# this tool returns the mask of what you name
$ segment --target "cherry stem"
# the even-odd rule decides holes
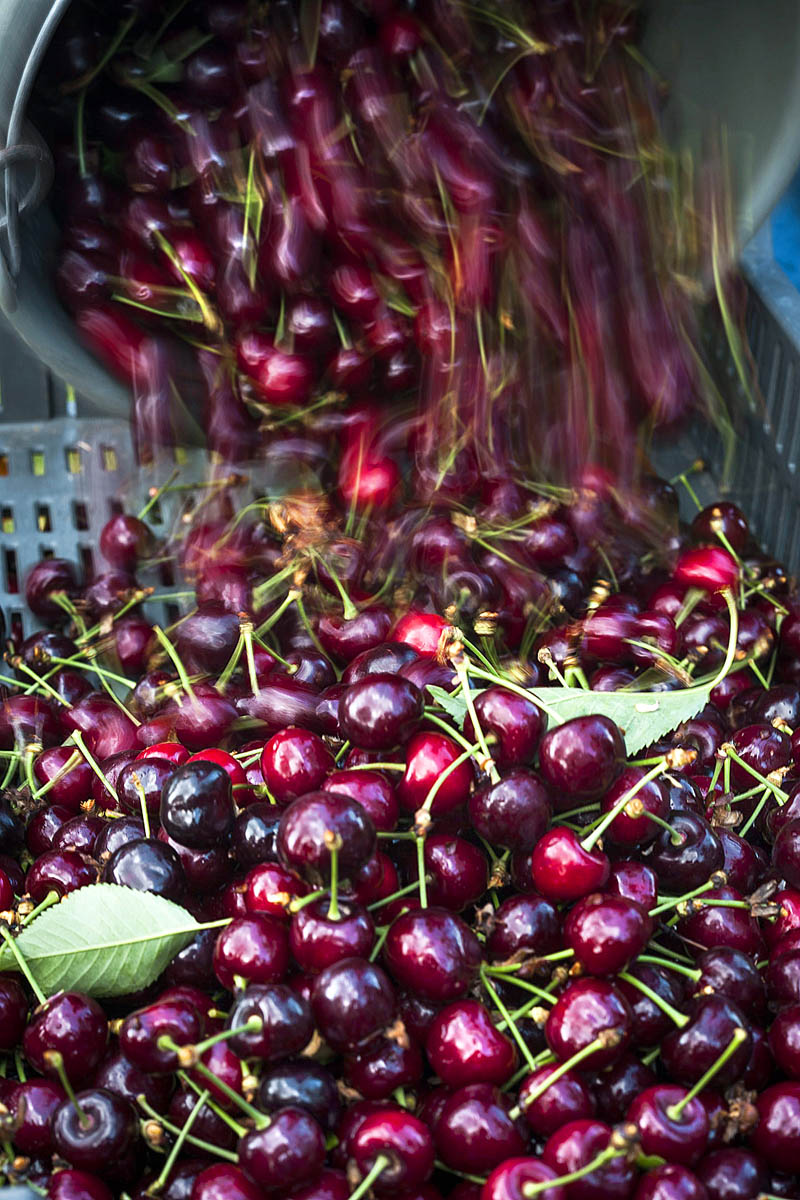
[[[659,958],[655,956],[642,954],[638,957],[636,961],[655,965],[665,969],[670,970],[689,978],[696,982],[701,978],[701,973],[699,969],[692,969],[675,962]]]
[[[140,1108],[159,1126],[175,1136],[180,1136],[181,1128],[175,1125],[155,1109],[147,1101],[144,1094],[137,1096],[137,1102]],[[197,1138],[193,1135],[187,1133],[185,1141],[203,1150],[212,1155],[234,1164],[238,1164],[238,1155],[232,1151],[226,1150]],[[219,1084],[219,1080],[214,1079],[215,1083]]]
[[[210,1099],[207,1102],[209,1108],[230,1128],[234,1131],[239,1138],[246,1134],[247,1130],[244,1126],[237,1122],[220,1106]],[[177,1072],[178,1078],[198,1095],[202,1094],[204,1089],[185,1071],[181,1070]]]
[[[736,1028],[728,1045],[709,1068],[679,1102],[666,1108],[666,1114],[670,1120],[675,1121],[679,1120],[684,1109],[709,1083],[749,1035],[744,1028]]]
[[[788,800],[788,793],[751,766],[740,756],[731,743],[726,742],[721,748],[727,759],[734,762],[773,793],[782,804]]]
[[[162,495],[171,485],[180,474],[180,469],[176,468],[164,483],[158,487],[151,490],[149,498],[137,515],[138,519],[143,521],[149,512],[158,501]]]
[[[18,947],[14,938],[4,925],[0,925],[0,936],[8,946],[21,972],[27,981],[39,1004],[46,1004],[46,996],[36,981],[27,962]]]
[[[608,1042],[604,1035],[600,1035],[586,1046],[576,1052],[567,1060],[561,1063],[525,1097],[520,1106],[510,1111],[509,1115],[513,1121],[525,1109],[541,1097],[551,1085],[558,1081],[564,1074],[573,1069],[600,1049],[608,1048]]]
[[[506,1023],[524,1058],[533,1072],[536,1068],[533,1055],[511,1014],[499,995],[484,968],[481,968],[481,980],[493,1002]]]
[[[22,921],[23,926],[30,924],[34,919],[49,908],[60,902],[62,897],[57,891],[51,890],[44,899],[29,912]]]
[[[681,845],[684,839],[678,831],[666,821],[657,815],[644,808],[642,815],[670,834],[670,843],[675,846]]]
[[[348,1200],[359,1200],[367,1194],[371,1188],[373,1184],[390,1164],[390,1160],[387,1155],[379,1154],[376,1158],[371,1168],[348,1198]]]
[[[176,669],[180,682],[190,699],[195,703],[196,697],[191,682],[183,664],[174,646],[159,625],[154,625],[153,630],[157,639]]]
[[[70,1080],[65,1069],[63,1055],[59,1050],[47,1050],[44,1054],[44,1059],[47,1065],[54,1069],[71,1105],[76,1110],[81,1128],[86,1129],[92,1124],[89,1117],[81,1107],[78,1101]]]
[[[424,909],[428,907],[427,888],[427,878],[425,868],[424,854],[425,844],[425,839],[424,834],[416,837],[417,866],[418,874],[417,885],[419,892],[420,907]]]
[[[46,679],[40,676],[22,661],[15,661],[14,665],[18,670],[32,679],[36,682],[37,688],[41,688],[55,700],[64,707],[72,707],[72,705],[66,700],[48,683]],[[11,684],[14,687],[18,686],[18,682],[8,677],[0,676],[0,682]]]
[[[31,798],[36,801],[46,794],[64,778],[66,774],[81,762],[81,755],[76,749],[64,764],[56,773],[53,777],[44,783],[41,788],[37,789],[31,793]]]
[[[237,667],[244,648],[244,640],[240,632],[240,635],[228,661],[222,671],[217,680],[216,687],[220,692],[224,692],[231,678]]]
[[[318,889],[303,896],[294,898],[289,905],[289,912],[293,914],[326,895],[326,889]]]
[[[245,1024],[219,1032],[194,1045],[194,1052],[199,1057],[216,1044],[237,1036],[250,1033],[260,1033],[263,1029],[263,1019],[255,1015],[249,1018]]]
[[[527,1183],[522,1186],[522,1194],[528,1200],[556,1187],[564,1187],[585,1177],[615,1158],[625,1153],[624,1149],[610,1145],[584,1166],[574,1171],[554,1179],[533,1183]]]
[[[355,764],[347,768],[347,770],[357,771],[382,770],[391,770],[401,772],[405,772],[407,764],[394,762],[371,762],[367,763]],[[386,834],[387,838],[397,836],[395,832],[391,831]]]
[[[266,1129],[271,1123],[269,1118],[246,1101],[243,1096],[216,1075],[201,1060],[193,1064],[193,1069],[211,1083],[238,1107],[247,1116],[254,1121],[255,1127],[259,1130]],[[167,1035],[158,1038],[157,1044],[159,1048],[168,1050],[179,1055],[187,1047],[180,1047]]]
[[[647,985],[627,972],[619,972],[619,978],[630,984],[652,1001],[657,1007],[675,1023],[678,1028],[684,1028],[689,1022],[689,1017],[676,1009]]]
[[[477,715],[470,685],[469,672],[469,662],[463,651],[451,660],[451,664],[460,683],[460,687],[478,744],[484,757],[484,768],[488,773],[493,784],[500,780],[499,771],[491,756],[488,744]]]
[[[671,898],[658,905],[649,911],[648,915],[651,917],[658,916],[663,912],[668,911],[687,901],[695,898],[720,885],[713,877],[705,883],[681,897]]]
[[[354,619],[359,615],[359,611],[347,593],[338,575],[332,565],[327,561],[316,551],[312,548],[311,553],[313,558],[318,559],[323,565],[326,571],[330,576],[341,598],[343,606],[343,615],[345,620],[349,621]]]
[[[712,690],[727,676],[734,662],[737,647],[739,618],[735,598],[730,588],[724,588],[721,593],[729,614],[730,628],[726,657],[718,673],[707,686]]]
[[[118,802],[118,795],[116,789],[108,779],[86,746],[81,732],[76,730],[72,732],[71,739],[78,748],[81,754],[96,776],[98,777],[112,797]]]
[[[609,812],[603,816],[589,835],[580,842],[585,851],[590,852],[616,818],[621,814],[628,802],[632,799],[651,781],[667,770],[667,760],[665,756],[626,792],[622,795]]]
[[[558,711],[545,703],[538,692],[534,701],[530,691],[502,675],[492,671],[487,671],[473,664],[471,670],[473,675],[487,680],[517,694],[530,702],[534,703],[558,724],[562,723],[562,718]]]
[[[254,629],[252,621],[245,614],[240,614],[240,634],[244,644],[249,679],[252,695],[256,696],[259,689],[254,653]]]
[[[210,1096],[210,1091],[206,1089],[201,1091],[195,1104],[177,1136],[160,1172],[156,1179],[148,1187],[148,1192],[157,1194],[165,1187],[170,1174],[181,1152],[183,1145],[190,1133],[192,1127]]]
[[[151,836],[150,823],[145,790],[137,773],[132,770],[131,777],[133,785],[138,797],[145,838],[149,839]]]
[[[339,867],[339,853],[342,846],[342,840],[340,836],[328,830],[324,835],[325,844],[329,851],[330,857],[330,900],[327,915],[328,920],[336,922],[340,920],[340,913],[338,899]]]
[[[418,889],[419,885],[418,880],[412,882],[388,896],[382,898],[368,905],[368,911],[375,911],[397,899],[401,898],[412,893]],[[426,876],[426,883],[429,878]],[[424,839],[418,839],[419,842]]]
[[[755,822],[760,814],[770,794],[770,788],[764,787],[762,795],[750,816],[739,831],[738,836],[744,838],[747,833]]]
[[[513,982],[514,986],[528,992],[539,1001],[551,1004],[556,1004],[556,997],[544,989],[540,988],[526,980],[514,977]],[[491,967],[487,967],[486,971],[489,975],[494,974],[499,978],[508,977],[501,973],[495,973]]]
[[[420,809],[414,817],[418,817],[420,812],[429,814],[437,794],[447,779],[457,768],[474,755],[477,750],[481,749],[480,742],[476,742],[450,763],[437,778],[429,790]]]

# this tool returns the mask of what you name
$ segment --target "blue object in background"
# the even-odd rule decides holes
[[[771,219],[771,227],[774,259],[796,287],[800,290],[800,172],[798,172],[774,210]]]

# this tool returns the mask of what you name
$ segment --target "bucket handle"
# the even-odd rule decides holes
[[[41,203],[51,184],[54,170],[51,156],[44,146],[26,143],[21,140],[25,112],[32,89],[42,61],[57,26],[72,0],[55,0],[39,31],[19,81],[9,121],[5,147],[0,147],[0,183],[5,188],[5,214],[0,220],[0,234],[5,233],[7,255],[0,245],[0,309],[10,312],[16,308],[16,280],[21,264],[21,251],[19,225],[21,214]],[[22,163],[34,165],[34,178],[24,195],[20,196],[16,181],[16,169]]]

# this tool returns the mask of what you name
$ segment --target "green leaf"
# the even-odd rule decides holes
[[[560,687],[524,689],[525,694],[542,708],[548,717],[548,728],[581,716],[590,715],[606,715],[618,725],[624,736],[627,753],[632,755],[660,739],[697,714],[708,702],[711,689],[710,684],[669,692],[596,692],[580,688]],[[450,694],[434,685],[427,689],[459,728],[463,728],[467,703],[461,693]],[[473,698],[480,692],[472,689]],[[498,680],[498,686],[505,686],[502,680]]]
[[[16,945],[41,989],[49,995],[61,990],[78,990],[96,997],[123,995],[141,989],[155,980],[175,955],[193,939],[202,928],[186,910],[162,897],[116,885],[102,883],[77,889],[38,917],[15,938]],[[7,945],[0,952],[0,970],[18,970],[17,964]]]

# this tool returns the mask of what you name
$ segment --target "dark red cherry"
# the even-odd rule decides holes
[[[341,959],[349,957],[368,957],[375,942],[375,928],[370,913],[359,904],[349,899],[339,899],[338,916],[329,916],[329,900],[324,898],[305,906],[294,915],[289,932],[290,948],[293,958],[303,970],[315,974]]]
[[[651,779],[641,787],[614,819],[608,828],[607,835],[609,840],[620,846],[631,846],[640,845],[653,839],[658,833],[660,827],[646,816],[648,812],[663,820],[667,819],[670,804],[665,790],[658,779]],[[628,767],[617,778],[602,798],[601,808],[604,813],[611,811],[627,792],[634,788],[644,778],[645,770],[635,767]]]
[[[560,919],[556,909],[549,901],[538,895],[530,894],[511,896],[503,902],[493,915],[486,943],[488,955],[494,962],[509,959],[521,951],[527,951],[533,956],[547,955],[562,947]]]
[[[673,572],[673,579],[680,584],[710,592],[716,592],[727,589],[733,589],[737,586],[740,575],[739,563],[722,547],[712,545],[686,551],[681,555]]]
[[[697,1177],[705,1187],[710,1200],[745,1200],[745,1198],[762,1194],[769,1185],[769,1176],[764,1161],[751,1152],[741,1148],[727,1147],[708,1154],[696,1167]]]
[[[656,905],[658,896],[658,883],[655,875],[649,866],[636,860],[623,860],[612,865],[606,889],[610,894],[619,895],[637,902],[647,912]]]
[[[384,960],[390,973],[399,986],[410,990],[424,998],[443,1003],[459,998],[468,990],[480,963],[480,946],[476,937],[459,917],[443,909],[430,908],[403,913],[392,923],[384,945]]]
[[[696,1175],[686,1167],[673,1164],[665,1164],[648,1171],[641,1179],[633,1200],[707,1200],[708,1194]]]
[[[572,1173],[585,1167],[609,1146],[612,1130],[608,1125],[596,1120],[572,1120],[549,1138],[542,1152],[542,1161],[560,1176]],[[608,1200],[623,1200],[631,1195],[636,1179],[635,1169],[627,1160],[622,1153],[579,1179],[575,1200],[601,1200],[602,1196]]]
[[[239,619],[237,615],[226,611],[220,604],[212,602],[204,604],[182,621],[176,632],[176,645],[181,658],[189,672],[219,674],[228,662],[237,645],[240,633]]]
[[[370,818],[377,831],[390,832],[396,828],[398,816],[398,806],[395,790],[384,774],[376,771],[335,770],[331,772],[322,784],[323,790],[345,795],[357,801]]]
[[[747,1034],[715,1076],[714,1083],[718,1088],[728,1086],[738,1078],[746,1067],[750,1054],[751,1042],[745,1017],[735,1004],[722,996],[702,996],[694,1002],[689,1022],[681,1028],[672,1030],[664,1039],[661,1046],[662,1060],[672,1079],[690,1087],[714,1064],[721,1053],[731,1042],[736,1031],[742,1028]]]
[[[105,864],[102,877],[104,881],[156,894],[177,902],[182,900],[186,884],[186,878],[177,852],[170,846],[155,839],[142,839],[126,842],[114,852]]]
[[[405,1040],[399,1041],[387,1035],[378,1035],[361,1048],[345,1056],[344,1063],[344,1082],[366,1098],[376,1100],[387,1099],[400,1088],[416,1088],[421,1081],[425,1070],[422,1052],[414,1042]]]
[[[359,803],[344,795],[322,791],[313,791],[294,801],[282,816],[277,841],[279,855],[286,866],[315,881],[329,879],[331,866],[331,837],[339,840],[338,864],[341,877],[350,878],[374,853],[376,841],[375,827]]]
[[[525,1143],[515,1123],[509,1115],[511,1100],[489,1083],[477,1083],[460,1088],[451,1094],[443,1105],[434,1133],[438,1154],[446,1165],[467,1173],[485,1175],[507,1159],[521,1155],[525,1149]]]
[[[97,872],[87,859],[76,851],[68,850],[53,850],[40,855],[27,872],[25,883],[26,891],[36,905],[46,899],[50,892],[56,892],[62,897],[74,891],[97,881]]]
[[[292,1061],[283,1062],[269,1068],[261,1073],[258,1097],[260,1110],[270,1113],[285,1107],[295,1107],[307,1110],[323,1129],[333,1132],[339,1121],[342,1110],[342,1103],[334,1077],[331,1072],[311,1059],[300,1059]]]
[[[507,772],[499,782],[482,787],[473,792],[468,801],[468,812],[471,825],[480,836],[493,845],[515,850],[528,850],[534,847],[548,828],[551,816],[551,799],[549,791],[535,773],[521,766]]]
[[[715,947],[725,947],[750,955],[755,955],[763,949],[763,942],[757,922],[747,908],[727,907],[724,902],[743,903],[743,895],[735,889],[728,887],[714,888],[704,895],[704,901],[697,910],[679,922],[680,934],[693,946]],[[723,902],[717,906],[715,899]]]
[[[23,695],[12,695],[3,699],[0,709],[0,745],[3,749],[22,748],[29,744],[50,747],[60,740],[59,732],[50,705],[44,700],[33,696]]]
[[[307,1112],[299,1108],[287,1107],[272,1114],[271,1123],[264,1129],[251,1132],[240,1139],[237,1149],[238,1158],[246,1174],[262,1187],[286,1193],[288,1189],[313,1179],[322,1169],[325,1159],[325,1138],[320,1126]]]
[[[24,588],[26,604],[33,614],[41,620],[51,624],[60,625],[65,623],[68,618],[66,610],[51,596],[62,595],[69,600],[77,595],[78,585],[75,567],[71,562],[60,558],[49,558],[36,563],[30,570],[26,578]]]
[[[69,1099],[62,1104],[53,1115],[53,1139],[57,1152],[73,1166],[101,1174],[114,1176],[120,1163],[135,1143],[138,1133],[137,1113],[129,1102],[114,1094],[100,1089],[92,1089],[77,1094],[78,1107]]]
[[[778,1012],[770,1028],[769,1035],[769,1046],[773,1056],[782,1072],[791,1079],[800,1079],[800,1004],[790,1004]]]
[[[60,1054],[67,1076],[74,1085],[79,1085],[92,1077],[104,1056],[108,1037],[108,1022],[102,1008],[90,996],[75,992],[59,992],[35,1010],[23,1037],[23,1049],[30,1064],[41,1074],[57,1077],[59,1073],[47,1055],[54,1053]]]
[[[134,1012],[124,1019],[119,1032],[120,1049],[128,1061],[146,1073],[170,1073],[178,1067],[177,1053],[160,1045],[160,1038],[168,1037],[179,1046],[194,1044],[200,1040],[203,1030],[200,1014],[195,1006],[181,999],[159,1001]]]
[[[749,1139],[753,1150],[766,1162],[771,1169],[792,1174],[800,1173],[800,1083],[790,1081],[774,1084],[759,1095],[755,1102],[759,1120]]]
[[[453,766],[462,754],[461,747],[443,733],[423,731],[413,735],[409,740],[406,749],[406,768],[397,785],[397,797],[401,807],[409,812],[415,812],[424,805],[433,787],[438,786],[429,809],[433,816],[440,816],[466,803],[473,777],[473,772],[469,759]],[[441,785],[436,783],[444,775]]]
[[[508,767],[525,765],[533,761],[546,723],[541,712],[534,703],[501,687],[489,687],[474,699],[476,714],[484,734],[493,734],[497,740],[491,750],[493,757],[500,767]],[[465,720],[464,733],[472,742],[475,738],[470,715]]]
[[[424,858],[426,872],[430,877],[428,885],[428,897],[431,904],[454,911],[460,911],[480,899],[486,890],[489,876],[489,867],[485,854],[471,842],[457,836],[433,833],[425,839]]]
[[[228,1029],[242,1028],[253,1016],[262,1020],[262,1028],[258,1031],[238,1033],[228,1043],[235,1052],[243,1058],[257,1058],[266,1063],[277,1062],[300,1053],[310,1041],[313,1033],[313,1022],[309,1003],[288,984],[280,983],[258,984],[251,983],[237,995],[229,1013],[226,1023]]]
[[[0,1049],[13,1050],[21,1040],[26,1026],[28,1011],[28,1001],[20,982],[13,974],[2,973],[0,977]]]
[[[800,888],[800,819],[791,820],[781,828],[776,837],[772,849],[772,864],[778,875],[792,888]]]
[[[597,1040],[597,1045],[591,1056],[592,1069],[609,1065],[625,1051],[632,1035],[632,1015],[627,1000],[614,984],[601,979],[579,979],[569,985],[549,1012],[545,1028],[545,1036],[552,1051],[562,1060],[568,1059]]]
[[[367,1116],[350,1139],[349,1152],[363,1179],[372,1169],[380,1155],[386,1160],[386,1164],[376,1179],[376,1191],[381,1192],[411,1194],[429,1178],[433,1170],[435,1151],[432,1134],[424,1123],[405,1109],[397,1108]]]
[[[613,975],[624,969],[630,961],[643,952],[651,934],[651,922],[649,916],[635,901],[601,893],[592,893],[577,902],[568,915],[564,924],[564,938],[567,946],[573,949],[576,961],[588,975]]]
[[[120,808],[132,814],[141,814],[143,804],[151,815],[158,812],[160,806],[162,790],[175,771],[174,763],[156,757],[138,758],[123,766],[116,780],[116,787]]]
[[[618,727],[606,717],[587,716],[573,719],[549,731],[542,740],[539,757],[540,771],[551,788],[578,801],[592,799],[603,793],[615,778],[625,757],[624,745]]]
[[[238,1166],[225,1162],[208,1166],[197,1175],[192,1186],[191,1200],[262,1200],[263,1192]]]
[[[386,973],[377,965],[360,958],[344,958],[324,969],[315,980],[312,993],[312,1009],[318,1030],[331,1047],[338,1052],[354,1051],[390,1025],[395,1012],[396,1002],[394,991]]]
[[[197,849],[206,849],[227,841],[235,816],[230,779],[226,771],[218,765],[202,760],[186,763],[175,771],[165,784],[162,792],[160,810],[162,825],[169,836],[182,845]]]
[[[341,680],[347,685],[378,675],[400,673],[404,667],[419,661],[420,655],[410,646],[400,643],[386,642],[365,651],[355,657],[346,667]]]
[[[232,849],[238,863],[245,869],[263,862],[277,862],[277,832],[280,820],[280,813],[269,803],[258,801],[242,811],[235,820],[232,833]]]
[[[740,509],[731,502],[718,501],[697,513],[691,524],[691,534],[697,542],[714,546],[720,532],[735,553],[741,553],[746,547],[749,537],[749,528],[746,520]]]
[[[753,724],[737,730],[731,740],[737,753],[749,766],[762,775],[768,775],[774,770],[787,766],[793,760],[792,748],[790,738],[774,726]],[[731,762],[731,777],[735,785],[742,790],[753,786],[758,781],[736,761]]]
[[[576,1071],[567,1071],[558,1078],[548,1083],[557,1067],[551,1065],[542,1067],[526,1076],[519,1090],[518,1105],[534,1133],[543,1138],[550,1136],[568,1120],[592,1117],[595,1112],[595,1102],[590,1090]]]
[[[259,913],[244,917],[235,918],[218,936],[214,951],[213,965],[215,974],[223,987],[233,990],[239,977],[250,983],[265,984],[281,981],[285,976],[289,963],[288,936],[284,923]]]
[[[564,827],[555,827],[546,832],[532,850],[532,881],[537,890],[548,899],[557,902],[575,900],[591,892],[603,888],[609,878],[610,866],[608,858],[600,850],[586,850],[575,833]]]
[[[25,831],[25,843],[31,854],[37,858],[50,850],[54,849],[54,840],[59,830],[73,817],[73,810],[61,804],[54,803],[41,810],[31,818]]]
[[[112,517],[103,527],[100,534],[100,549],[103,556],[114,568],[134,573],[139,561],[152,555],[155,547],[154,535],[148,526],[141,520],[133,516],[121,513]]]
[[[100,1177],[95,1174],[71,1168],[65,1168],[53,1174],[48,1184],[47,1196],[49,1200],[113,1200],[112,1192]]]
[[[381,674],[373,675],[349,686],[339,702],[339,718],[341,734],[355,745],[367,749],[390,749],[408,739],[420,723],[423,709],[423,694],[409,681],[397,676]]]
[[[643,1091],[631,1104],[625,1119],[637,1127],[643,1152],[648,1155],[657,1155],[669,1162],[690,1166],[698,1161],[707,1149],[709,1130],[708,1118],[703,1104],[696,1098],[689,1101],[676,1115],[670,1110],[686,1097],[686,1090],[678,1085],[658,1084]]]
[[[270,793],[279,805],[285,805],[298,798],[323,786],[326,776],[334,767],[333,757],[318,735],[302,728],[291,726],[273,735],[264,747],[260,761],[263,777]]]
[[[656,1083],[656,1076],[652,1069],[639,1060],[633,1053],[626,1053],[599,1076],[597,1080],[596,1097],[600,1116],[609,1123],[618,1123],[623,1121],[632,1102],[644,1091]]]
[[[447,1086],[456,1088],[475,1083],[490,1083],[500,1086],[508,1080],[516,1068],[517,1056],[513,1042],[496,1028],[486,1008],[476,1000],[464,999],[445,1007],[435,1017],[428,1033],[425,1049],[432,1068]]]
[[[168,1074],[152,1074],[142,1071],[118,1051],[109,1054],[100,1065],[94,1077],[94,1086],[111,1092],[136,1105],[138,1096],[143,1095],[150,1105],[160,1112],[166,1111],[174,1084],[173,1079]]]
[[[96,837],[92,852],[92,856],[101,863],[105,863],[117,849],[133,841],[137,841],[144,838],[145,833],[143,824],[140,818],[132,817],[120,817],[105,823],[104,827]]]
[[[62,1085],[54,1080],[34,1078],[21,1083],[16,1087],[10,1106],[15,1115],[16,1125],[14,1133],[14,1144],[19,1153],[30,1156],[49,1155],[53,1152],[53,1117],[66,1097]]]
[[[674,1027],[672,1020],[659,1005],[635,985],[626,979],[618,982],[617,986],[628,1002],[632,1015],[632,1040],[637,1046],[648,1047],[657,1045]],[[627,974],[639,981],[663,1001],[674,1009],[682,1010],[684,994],[680,976],[676,973],[645,962],[634,962],[629,968]]]
[[[670,820],[671,832],[665,829],[660,831],[654,843],[648,862],[657,875],[661,887],[665,890],[679,895],[694,889],[708,881],[713,872],[721,869],[723,862],[723,847],[711,827],[702,817],[687,811],[679,811],[671,813]]]
[[[524,1187],[529,1184],[541,1185],[553,1179],[553,1186],[538,1193],[545,1200],[565,1200],[565,1190],[557,1184],[557,1173],[537,1158],[529,1157],[515,1157],[507,1160],[495,1168],[489,1176],[482,1190],[473,1197],[468,1191],[459,1196],[459,1200],[517,1200],[526,1200],[527,1194]]]
[[[245,881],[245,905],[248,913],[261,912],[273,917],[284,918],[288,916],[288,904],[294,899],[307,893],[307,887],[301,879],[278,863],[262,863],[251,869]]]

